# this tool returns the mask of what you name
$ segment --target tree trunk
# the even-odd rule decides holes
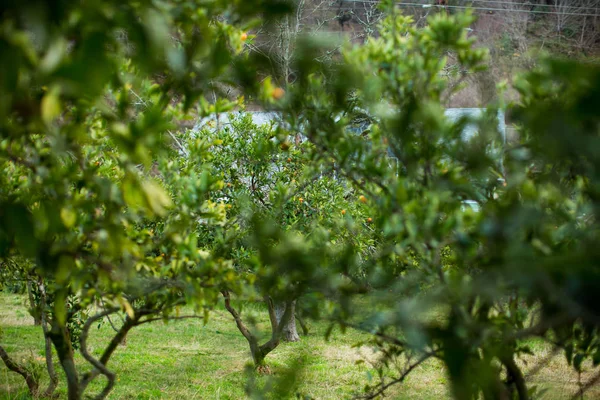
[[[266,355],[265,352],[257,342],[250,342],[250,347],[251,353],[255,367],[257,372],[261,374],[271,374],[270,367],[266,364],[265,359]]]
[[[62,367],[65,373],[67,381],[68,396],[68,400],[80,400],[81,398],[80,388],[78,375],[74,361],[73,350],[69,333],[65,327],[61,327],[53,320],[51,330],[48,334],[53,343],[59,358]]]
[[[282,340],[289,342],[295,342],[300,340],[300,337],[297,331],[296,324],[295,311],[295,307],[296,301],[294,300],[291,304],[291,317],[288,323],[283,327],[282,334]],[[277,322],[280,323],[286,308],[285,303],[281,302],[276,305],[275,310]]]
[[[304,336],[306,336],[309,334],[309,330],[308,326],[305,322],[299,315],[295,315],[296,320],[297,320],[300,325]]]
[[[40,320],[44,336],[45,344],[45,354],[46,366],[50,381],[46,389],[43,394],[44,397],[52,397],[56,388],[58,385],[58,377],[54,365],[52,354],[52,342],[49,334],[47,312],[46,314],[47,300],[45,286],[41,277],[37,283],[38,287],[40,304],[39,303]]]
[[[270,374],[270,369],[265,362],[265,357],[278,346],[280,339],[283,334],[283,327],[277,322],[280,320],[288,321],[293,318],[292,313],[292,303],[283,303],[283,308],[279,318],[276,314],[276,308],[271,298],[265,296],[269,314],[269,319],[271,323],[271,338],[264,344],[260,345],[256,336],[246,327],[237,311],[232,307],[229,292],[225,290],[221,292],[225,301],[225,307],[233,317],[239,330],[247,340],[249,344],[252,356],[256,369],[259,373]]]
[[[501,361],[506,368],[508,377],[515,385],[517,390],[518,398],[520,400],[529,400],[529,396],[524,376],[519,368],[516,364],[511,354],[510,356],[501,357]]]
[[[58,377],[54,365],[52,358],[52,343],[49,337],[46,332],[44,333],[45,339],[45,354],[46,366],[50,381],[46,389],[43,394],[44,397],[52,397],[56,388],[58,385]]]

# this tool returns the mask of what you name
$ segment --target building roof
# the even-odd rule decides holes
[[[208,122],[213,121],[213,123],[217,123],[222,127],[232,124],[230,120],[240,113],[244,113],[250,115],[254,124],[258,126],[280,121],[280,114],[275,112],[253,111],[241,111],[239,112],[215,114],[202,119],[197,122],[193,129],[195,131],[199,131],[207,126]],[[483,108],[446,108],[445,113],[446,117],[451,121],[456,121],[462,117],[478,118],[487,110]],[[506,142],[506,129],[505,116],[503,111],[498,111],[498,130]],[[476,127],[472,124],[467,124],[462,137],[467,140],[473,137],[476,133]]]

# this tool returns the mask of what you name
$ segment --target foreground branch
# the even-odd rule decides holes
[[[387,389],[392,386],[403,382],[413,370],[429,359],[436,356],[437,351],[433,351],[424,354],[419,360],[407,367],[401,375],[384,385],[383,382],[378,390],[374,392],[360,396],[355,397],[355,399],[374,399],[384,394]]]
[[[515,385],[518,393],[519,400],[528,400],[529,396],[525,380],[523,375],[521,371],[515,362],[513,357],[512,356],[508,357],[502,357],[501,361],[507,369],[507,373],[512,381]]]
[[[35,398],[37,396],[39,387],[39,383],[35,377],[32,372],[25,367],[15,362],[10,357],[2,346],[0,344],[0,356],[8,369],[22,376],[25,380],[29,390],[31,396]]]

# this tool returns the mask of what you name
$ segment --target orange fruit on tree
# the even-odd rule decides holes
[[[366,197],[364,195],[360,195],[362,196],[359,196],[359,201],[363,203],[366,203],[367,201]]]
[[[301,204],[304,200],[301,196],[298,200]]]
[[[342,211],[341,209],[341,214],[344,215],[346,214],[346,210],[344,208]]]
[[[371,217],[367,218],[367,223],[371,223],[373,221]]]
[[[248,37],[248,34],[245,32],[243,32],[240,37],[240,38],[242,41],[246,41]]]
[[[285,90],[279,87],[272,89],[271,95],[274,99],[278,100],[282,98],[285,94]]]

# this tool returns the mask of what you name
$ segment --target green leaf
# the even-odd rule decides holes
[[[67,283],[69,279],[72,275],[72,273],[76,266],[75,262],[71,256],[61,255],[58,261],[57,269],[55,273],[55,278],[57,282],[62,284]]]
[[[151,181],[147,181],[142,184],[143,190],[145,194],[149,208],[155,215],[160,216],[164,216],[169,208],[173,205],[171,199],[162,187],[155,183]]]
[[[135,312],[129,301],[121,296],[117,296],[117,300],[125,311],[129,318],[134,318],[135,316]]]
[[[72,228],[75,224],[77,219],[77,215],[71,208],[63,207],[60,212],[60,216],[62,221],[66,228]]]
[[[40,70],[47,74],[53,72],[60,63],[65,55],[66,55],[68,43],[62,36],[52,41],[44,57],[41,61],[40,66]]]
[[[50,124],[54,119],[60,115],[61,111],[61,104],[59,94],[59,90],[57,87],[53,87],[46,93],[42,99],[41,104],[41,113],[42,119],[46,124]]]
[[[573,359],[573,367],[574,367],[576,371],[581,372],[581,367],[583,362],[585,358],[585,354],[581,353],[577,353]]]
[[[66,324],[67,316],[66,299],[65,295],[64,290],[59,290],[56,295],[54,303],[54,314],[56,319],[59,326],[65,326]]]

